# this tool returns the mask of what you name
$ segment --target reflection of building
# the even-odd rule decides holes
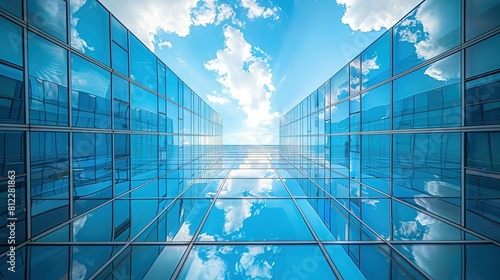
[[[325,174],[305,194],[319,198],[312,205],[337,240],[350,241],[342,246],[366,277],[380,279],[403,274],[418,278],[422,276],[437,279],[490,278],[500,270],[488,260],[500,258],[500,190],[500,151],[497,147],[500,140],[500,62],[497,47],[500,43],[500,22],[495,14],[500,13],[500,3],[496,1],[477,1],[427,0],[422,3],[281,119],[280,142],[285,158],[293,164],[290,173],[296,177],[314,178],[318,168]],[[320,115],[324,117],[324,129],[310,128]],[[320,147],[314,143],[326,143]]]
[[[59,0],[26,0],[22,1],[1,1],[0,6],[0,123],[0,258],[0,279],[58,279],[62,278],[87,279],[99,269],[122,246],[112,242],[129,242],[169,205],[171,209],[177,208],[178,221],[168,219],[169,228],[183,223],[183,210],[186,217],[194,205],[182,202],[170,205],[173,199],[190,186],[211,168],[217,170],[214,164],[222,139],[222,118],[116,19],[96,0],[73,1]],[[7,173],[15,170],[15,204],[7,200],[9,191]],[[16,246],[16,273],[10,273],[6,261],[11,245]],[[15,244],[9,243],[6,238],[10,235],[7,218],[16,218]],[[105,242],[98,246],[67,246],[75,242]],[[37,247],[37,242],[56,242],[57,246]],[[203,159],[203,163],[193,164],[194,159]]]

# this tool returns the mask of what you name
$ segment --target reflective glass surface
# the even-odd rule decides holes
[[[128,54],[124,49],[114,42],[113,43],[112,47],[113,55],[113,68],[118,71],[122,74],[126,76],[130,75],[129,74]]]
[[[34,34],[29,33],[28,46],[28,58],[29,80],[28,90],[30,98],[30,123],[44,125],[68,126],[68,80],[67,51]]]
[[[362,116],[361,119],[362,127],[362,131],[381,130],[388,130],[390,127],[390,99],[391,83],[388,83],[362,94],[361,99]]]
[[[27,0],[28,9],[28,22],[30,23],[60,40],[66,43],[67,41],[66,16],[66,1],[62,0]]]
[[[114,75],[112,77],[113,88],[112,86],[114,99],[113,103],[114,111],[114,129],[121,130],[126,130],[130,129],[130,104],[129,87],[129,83],[125,80],[118,76]]]
[[[20,1],[1,1],[0,4],[0,8],[1,8],[6,11],[11,13],[16,16],[20,18],[22,17],[22,2]]]
[[[194,278],[203,279],[271,279],[277,277],[285,279],[304,279],[308,278],[315,279],[337,279],[328,264],[323,254],[317,246],[313,245],[252,245],[248,246],[238,245],[233,246],[195,246],[191,252],[181,273],[179,279],[192,279]]]
[[[500,74],[497,74],[480,78],[465,83],[466,91],[466,106],[465,111],[466,125],[492,125],[500,123]]]
[[[153,131],[157,131],[158,125],[158,112],[157,101],[158,97],[152,93],[142,88],[135,85],[131,85],[130,91],[131,99],[131,111],[132,109],[131,120],[132,123],[131,128],[132,130]]]
[[[123,48],[128,51],[128,40],[127,29],[114,17],[112,17],[111,22],[112,28],[113,40]]]
[[[0,52],[0,59],[21,66],[23,65],[23,43],[21,34],[22,32],[22,28],[10,21],[0,16],[0,39],[3,43]],[[15,1],[1,1],[0,8],[4,4],[2,3],[13,2]]]
[[[102,5],[96,0],[81,1],[75,0],[70,0],[71,46],[83,53],[84,53],[104,64],[110,67],[110,15]]]
[[[465,21],[466,39],[468,40],[472,39],[481,34],[491,30],[500,25],[500,21],[498,20],[497,16],[500,12],[500,3],[496,0],[482,0],[478,1],[472,0],[466,0],[465,3],[465,10],[467,11],[465,14]]]
[[[0,64],[0,121],[4,123],[25,123],[24,90],[23,82],[24,80],[22,71]]]
[[[391,73],[390,56],[390,39],[391,33],[387,32],[383,35],[362,53],[362,61],[361,65],[362,69],[362,88],[365,89],[370,87],[390,77]]]
[[[72,55],[72,120],[73,126],[95,128],[111,128],[111,78],[110,73],[77,55]]]
[[[394,74],[398,74],[453,47],[457,46],[460,42],[460,2],[453,0],[430,0],[424,2],[411,12],[397,24],[393,27],[393,68]]]
[[[398,79],[393,82],[393,129],[399,129],[460,126],[461,122],[461,105],[460,82],[460,55],[457,53],[409,74]]]
[[[361,58],[362,57],[358,56],[349,64],[349,70],[350,78],[349,76],[350,90],[350,96],[359,92],[361,88]]]
[[[500,59],[497,54],[498,54],[496,47],[500,44],[500,34],[499,34],[472,46],[466,49],[466,76],[467,78],[481,74],[486,72],[493,71],[498,69],[500,64]]]
[[[157,89],[157,70],[156,57],[134,36],[130,34],[129,36],[130,44],[130,76],[132,79],[154,91],[158,90]]]

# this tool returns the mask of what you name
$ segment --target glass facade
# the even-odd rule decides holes
[[[500,43],[499,1],[495,0],[425,0],[280,119],[280,146],[222,146],[222,118],[97,0],[21,0],[0,2],[0,40],[6,42],[0,49],[0,279],[394,279],[494,279],[500,272],[497,262],[500,257],[500,63],[497,47]]]
[[[191,193],[221,169],[217,161],[222,154],[222,117],[192,91],[187,95],[182,81],[97,1],[34,0],[0,1],[0,38],[4,43],[0,50],[0,210],[0,279],[88,279],[104,273],[115,265],[125,266],[135,279],[140,279],[151,260],[159,256],[163,245],[135,247],[137,241],[172,241],[184,222],[178,213],[206,210],[209,200],[181,199]],[[168,247],[165,252],[182,253],[186,245]],[[113,272],[108,272],[106,277],[121,279]],[[8,263],[15,258],[15,269]],[[197,219],[187,220],[195,224]]]
[[[500,43],[500,21],[493,16],[500,6],[499,1],[482,1],[426,0],[418,6],[319,88],[327,88],[323,102],[315,103],[319,90],[315,91],[280,119],[280,150],[284,160],[291,164],[285,169],[301,186],[318,216],[327,227],[332,236],[325,244],[328,251],[347,254],[362,278],[380,279],[397,278],[426,279],[489,279],[500,272],[490,260],[500,258],[500,213],[498,205],[500,177],[500,98],[500,64],[497,47]]]

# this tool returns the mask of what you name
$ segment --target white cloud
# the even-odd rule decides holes
[[[245,273],[245,275],[252,279],[272,279],[272,270],[274,263],[269,264],[267,260],[262,261],[256,260],[257,256],[265,254],[264,246],[247,246],[249,251],[242,254],[239,263],[236,264],[236,269],[241,273]],[[267,245],[265,249],[269,249]]]
[[[218,6],[215,0],[168,0],[164,1],[148,0],[137,1],[133,0],[114,1],[110,0],[101,0],[101,2],[135,34],[149,49],[154,50],[155,36],[161,32],[173,33],[181,37],[189,35],[192,26],[204,26],[212,24],[219,24],[232,16],[227,17],[229,11],[223,4]]]
[[[224,30],[225,42],[225,48],[217,51],[216,58],[205,63],[205,68],[209,70],[214,71],[218,74],[218,81],[223,87],[223,93],[227,94],[238,101],[239,106],[247,115],[246,125],[250,127],[258,127],[262,125],[270,125],[274,119],[278,117],[278,112],[271,112],[271,106],[270,99],[272,94],[275,90],[272,80],[272,75],[271,70],[266,58],[254,56],[252,52],[252,46],[244,40],[243,33],[239,30],[229,26],[225,26]]]
[[[377,31],[383,28],[390,28],[400,19],[419,3],[422,1],[420,0],[373,0],[369,1],[361,0],[336,0],[338,5],[345,5],[345,11],[341,22],[349,25],[351,29],[355,31],[358,30],[364,32],[373,31],[371,30]]]
[[[215,95],[207,95],[208,101],[212,103],[219,104],[223,105],[229,102],[229,100],[225,98],[220,96],[214,91],[213,94]]]
[[[277,14],[280,9],[281,8],[277,7],[265,8],[259,5],[256,0],[242,0],[240,5],[244,8],[248,9],[247,16],[250,19],[258,18],[259,17],[267,18],[272,17],[275,19],[279,19],[279,15]]]
[[[173,47],[172,43],[168,41],[160,41],[158,44],[160,50],[165,46],[169,49]]]

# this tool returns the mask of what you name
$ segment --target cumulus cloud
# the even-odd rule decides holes
[[[336,0],[337,4],[345,6],[345,10],[341,23],[348,24],[353,31],[357,31],[358,30],[364,32],[373,31],[377,31],[383,28],[390,28],[400,19],[419,3],[422,1],[420,0],[407,0],[403,1],[397,0],[374,0],[370,1],[358,0]]]
[[[219,96],[214,90],[213,95],[207,95],[208,101],[212,103],[223,105],[229,102],[230,101],[226,98]]]
[[[225,19],[234,18],[234,11],[224,4],[218,5],[215,0],[169,0],[165,1],[147,0],[138,1],[132,0],[117,1],[107,0],[100,1],[115,15],[150,49],[154,51],[156,41],[154,36],[162,32],[176,34],[181,37],[189,35],[192,26],[206,26],[212,24],[221,24]]]
[[[173,47],[172,43],[168,41],[160,41],[158,44],[160,51],[164,46],[167,47],[169,49]]]
[[[226,25],[224,29],[225,43],[225,48],[217,51],[216,58],[205,63],[205,68],[212,71],[216,72],[218,76],[217,80],[223,87],[223,93],[227,94],[237,101],[242,110],[247,114],[246,125],[250,127],[257,127],[261,125],[270,125],[274,119],[278,117],[278,112],[272,112],[270,100],[272,94],[275,90],[272,80],[272,75],[270,67],[266,58],[259,57],[255,56],[251,45],[245,41],[242,31]]]
[[[247,246],[248,252],[244,252],[241,256],[239,263],[236,264],[236,268],[239,272],[252,279],[272,279],[272,270],[274,263],[269,264],[268,260],[257,260],[257,257],[265,257],[266,252],[269,251],[271,246]]]
[[[247,13],[247,18],[252,19],[260,17],[267,18],[272,17],[277,20],[279,17],[278,13],[280,10],[280,8],[275,6],[268,8],[270,7],[265,8],[259,5],[256,0],[242,0],[241,2],[241,6],[246,9],[248,10]]]

